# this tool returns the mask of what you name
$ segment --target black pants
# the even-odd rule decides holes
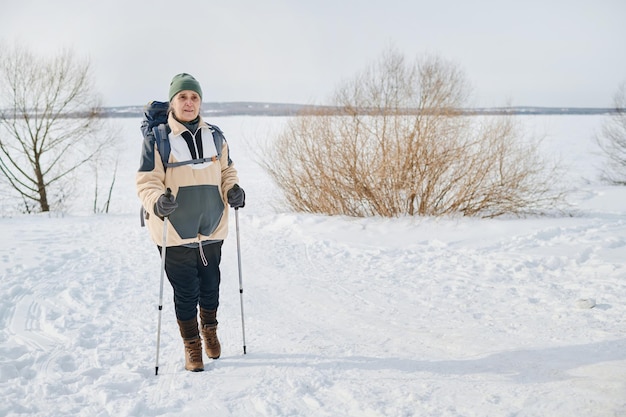
[[[221,279],[220,268],[222,240],[200,247],[191,248],[182,246],[168,247],[166,251],[165,268],[168,279],[172,286],[176,318],[181,321],[191,320],[198,315],[197,305],[206,310],[217,310],[219,303],[219,287]]]

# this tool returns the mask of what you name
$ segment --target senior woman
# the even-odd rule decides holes
[[[221,356],[221,347],[217,334],[217,313],[219,302],[221,248],[228,231],[228,205],[236,209],[245,207],[245,193],[238,185],[238,174],[230,157],[228,145],[225,140],[213,141],[213,135],[222,133],[220,129],[204,121],[200,114],[202,99],[202,90],[198,81],[190,74],[182,73],[173,77],[169,89],[168,139],[171,151],[165,167],[162,161],[157,144],[143,147],[142,160],[136,178],[137,191],[147,215],[147,224],[151,237],[161,252],[162,246],[164,217],[168,217],[165,265],[165,271],[173,290],[175,312],[185,349],[185,368],[190,371],[204,371],[202,352],[202,338],[207,356],[215,360]],[[221,143],[221,149],[216,149],[216,143]]]

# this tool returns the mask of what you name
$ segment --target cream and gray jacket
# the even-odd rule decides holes
[[[189,161],[193,159],[216,157],[206,162],[169,167],[165,171],[156,143],[152,144],[149,137],[144,138],[144,145],[141,158],[140,168],[136,176],[136,183],[138,195],[147,214],[147,225],[152,239],[158,245],[163,245],[163,220],[154,213],[155,202],[169,187],[179,206],[169,217],[166,246],[188,245],[205,241],[225,240],[228,232],[228,214],[227,193],[238,181],[237,171],[229,157],[228,144],[224,140],[219,158],[213,139],[212,127],[201,119],[195,135],[169,114],[168,123],[171,130],[169,137],[171,150],[168,163]]]

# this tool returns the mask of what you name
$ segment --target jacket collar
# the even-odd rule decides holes
[[[172,113],[170,112],[168,116],[168,120],[167,122],[170,128],[173,135],[178,136],[182,134],[182,132],[187,131],[187,128],[181,123],[174,118]],[[208,124],[203,120],[202,116],[200,116],[200,120],[197,128],[209,128]]]

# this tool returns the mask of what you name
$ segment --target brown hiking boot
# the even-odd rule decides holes
[[[204,366],[202,358],[202,343],[200,338],[195,339],[184,340],[185,354],[185,369],[194,372],[204,371]]]
[[[206,310],[202,308],[200,310],[200,315],[202,327],[202,336],[204,340],[205,348],[208,357],[212,359],[218,359],[221,355],[221,346],[217,334],[217,329],[216,310]]]
[[[204,371],[204,366],[202,356],[202,343],[199,335],[197,317],[188,321],[183,322],[178,320],[181,335],[183,339],[185,352],[185,369],[193,372]]]
[[[214,359],[218,359],[221,355],[221,346],[219,340],[217,336],[217,324],[213,325],[207,325],[203,326],[202,331],[202,335],[204,339],[205,346],[205,350],[209,358]]]

